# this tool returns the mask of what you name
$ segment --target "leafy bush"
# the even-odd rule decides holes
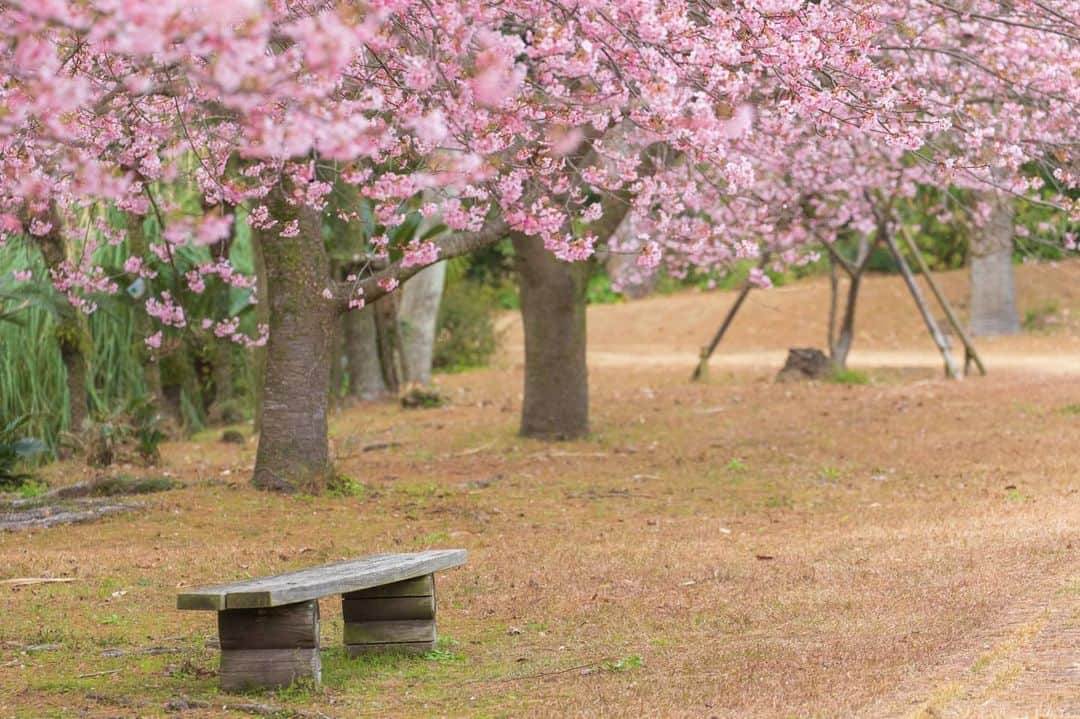
[[[589,276],[586,291],[586,300],[588,304],[609,304],[621,302],[625,299],[623,295],[612,288],[611,278],[602,266],[595,264]]]
[[[75,439],[84,443],[83,449],[89,466],[102,468],[107,467],[118,461],[127,461],[138,458],[145,466],[156,466],[160,460],[159,445],[166,437],[159,427],[160,417],[151,402],[145,399],[137,399],[129,402],[125,408],[91,422],[85,437]]]
[[[22,416],[11,421],[0,430],[0,489],[7,490],[18,489],[25,484],[33,482],[34,478],[32,473],[20,470],[19,465],[39,454],[47,452],[47,447],[40,439],[16,436],[20,429],[26,425],[28,420],[28,416]]]
[[[448,283],[440,305],[434,351],[433,366],[437,369],[456,371],[476,367],[486,366],[497,349],[498,343],[493,320],[493,309],[495,305],[495,290],[466,280]]]

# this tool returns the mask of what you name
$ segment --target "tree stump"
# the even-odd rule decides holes
[[[790,348],[785,364],[776,377],[777,382],[824,379],[832,373],[832,364],[827,356],[821,350],[814,348]]]

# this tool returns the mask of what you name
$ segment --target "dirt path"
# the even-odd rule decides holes
[[[981,355],[989,371],[1000,370],[1072,375],[1080,373],[1080,355],[1008,352],[988,352]],[[615,352],[595,351],[588,354],[591,367],[684,367],[690,373],[698,359],[692,352],[643,351],[639,352]],[[855,368],[921,368],[938,369],[943,366],[940,354],[925,351],[879,350],[853,351],[848,365]],[[736,352],[714,355],[709,364],[713,368],[778,368],[783,365],[786,353],[782,350],[767,351]]]
[[[921,676],[906,684],[889,700],[880,702],[871,713],[876,716],[906,716],[915,719],[1013,719],[1019,717],[1080,717],[1080,577],[1074,577],[1063,585],[1050,582],[1043,590],[1044,601],[1018,604],[995,628],[981,636],[966,650],[951,657],[928,676]]]
[[[589,307],[589,360],[592,367],[682,367],[689,373],[696,364],[701,346],[707,343],[734,297],[734,292],[686,292],[638,301]],[[997,369],[1057,375],[1080,375],[1080,261],[1017,268],[1018,310],[1031,329],[1015,337],[977,338],[977,346],[991,372]],[[823,347],[829,290],[825,278],[814,278],[771,290],[753,292],[711,361],[713,368],[753,368],[772,373],[782,366],[788,347]],[[856,323],[856,336],[850,360],[851,367],[939,369],[943,363],[899,277],[869,276],[865,282]],[[966,317],[967,277],[964,272],[941,273],[937,279],[964,322]],[[523,361],[520,321],[517,313],[506,313],[499,320],[508,359],[517,364]]]

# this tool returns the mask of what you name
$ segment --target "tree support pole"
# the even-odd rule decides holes
[[[944,359],[946,376],[952,379],[960,379],[961,375],[945,339],[937,323],[931,314],[910,267],[902,255],[891,233],[887,231],[881,233],[900,269],[901,273],[935,343],[938,347]]]
[[[753,286],[749,278],[740,291],[734,303],[725,317],[720,327],[707,347],[702,348],[700,360],[691,377],[692,382],[700,381],[707,376],[708,361],[731,324]],[[769,257],[768,253],[764,253],[757,266],[759,270],[764,268],[768,261]]]
[[[925,277],[932,292],[945,313],[946,317],[962,342],[965,348],[964,374],[967,375],[971,363],[974,362],[982,377],[988,373],[973,343],[961,325],[950,304],[932,277],[928,268],[917,247],[906,228],[901,227],[900,233],[907,247],[915,259],[921,273]]]

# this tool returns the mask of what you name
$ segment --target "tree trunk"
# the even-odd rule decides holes
[[[66,384],[68,392],[70,416],[69,431],[77,435],[82,434],[89,416],[87,389],[87,365],[83,347],[83,331],[76,320],[62,322],[58,329],[58,336],[62,361],[66,371]]]
[[[402,368],[402,352],[401,337],[397,320],[400,295],[394,293],[383,296],[374,302],[372,308],[377,337],[377,345],[380,365],[385,383],[389,392],[395,395],[399,393],[404,380]]]
[[[585,262],[570,263],[559,260],[545,248],[539,238],[515,234],[513,240],[519,277],[522,313],[525,336],[525,386],[520,433],[524,436],[551,439],[569,439],[584,436],[588,431],[588,385],[586,355],[586,314],[585,295],[589,265]]]
[[[833,245],[826,244],[830,259],[830,277],[831,293],[829,315],[828,337],[830,357],[834,370],[844,370],[853,343],[856,308],[863,275],[867,268],[873,250],[881,239],[881,229],[872,241],[866,236],[860,236],[854,261],[845,259]],[[835,325],[840,283],[836,271],[838,267],[843,269],[849,280],[846,302],[839,329]]]
[[[378,345],[373,306],[346,312],[343,318],[344,326],[344,341],[348,375],[348,391],[350,396],[366,401],[383,399],[390,394],[384,378],[378,350]]]
[[[858,297],[861,285],[862,271],[860,270],[849,277],[849,283],[847,297],[841,322],[832,351],[831,361],[835,370],[843,370],[847,368],[846,363],[853,343],[855,315]]]
[[[642,268],[637,265],[638,254],[644,244],[644,240],[640,239],[636,221],[632,215],[627,215],[620,223],[609,241],[609,252],[604,264],[613,285],[617,286],[621,294],[630,299],[644,298],[654,292],[660,277],[659,268]]]
[[[141,361],[148,400],[159,417],[161,430],[168,436],[175,436],[179,434],[181,423],[179,414],[164,414],[170,406],[166,399],[161,378],[160,363],[161,357],[145,345],[145,339],[151,334],[152,324],[149,316],[142,307],[135,307],[133,316],[135,344],[134,353]],[[145,233],[143,216],[131,214],[127,218],[127,249],[132,256],[145,257],[149,251]],[[136,301],[143,302],[143,297],[139,297]]]
[[[344,319],[340,316],[332,323],[330,375],[328,391],[330,409],[336,411],[341,405],[346,394],[345,389],[346,376],[345,369],[344,329]]]
[[[976,228],[972,236],[970,277],[971,285],[971,332],[977,335],[1014,334],[1020,332],[1015,293],[1014,274],[1012,262],[1013,246],[1013,206],[1009,199],[1000,195],[994,195],[991,199],[991,211],[986,225],[981,228]]]
[[[232,353],[233,342],[220,338],[212,338],[209,347],[209,358],[211,365],[209,379],[213,392],[205,410],[208,422],[212,424],[223,423],[228,424],[242,420],[235,401]],[[218,242],[210,246],[211,257],[217,262],[228,261],[236,236],[236,223],[234,218],[230,225],[228,234]],[[208,291],[207,298],[213,297],[215,304],[220,307],[229,306],[229,287],[216,284]],[[219,215],[223,212],[235,212],[235,206],[229,205],[208,206],[204,202],[203,209],[205,215],[211,213]],[[200,389],[205,392],[205,381],[200,377]]]
[[[835,259],[830,255],[829,262],[830,298],[829,302],[827,332],[827,345],[830,358],[836,355],[836,325],[839,291],[839,281],[837,263]]]
[[[251,231],[251,238],[253,266],[256,283],[256,301],[255,310],[257,325],[270,325],[270,311],[267,299],[267,272],[261,232]],[[264,395],[264,384],[267,350],[265,345],[254,348],[252,360],[253,385],[254,391],[253,434],[260,434],[262,426],[262,414]]]
[[[233,379],[232,350],[229,342],[222,339],[214,339],[212,346],[212,361],[211,380],[213,387],[213,398],[207,410],[208,421],[214,424],[221,423],[229,424],[240,420],[234,402],[235,393]]]
[[[333,324],[338,316],[332,304],[320,295],[330,282],[329,261],[323,244],[320,213],[307,208],[289,206],[281,189],[275,189],[268,201],[272,217],[278,222],[274,230],[259,233],[266,269],[270,330],[267,346],[261,426],[253,482],[256,487],[276,491],[317,493],[324,489],[332,471],[328,451],[327,418]],[[299,220],[299,235],[287,238],[279,231],[294,220]]]
[[[408,280],[400,290],[402,294],[398,315],[398,322],[401,333],[405,382],[427,385],[431,382],[432,364],[438,314],[445,282],[447,266],[446,262],[438,262],[426,268]]]

